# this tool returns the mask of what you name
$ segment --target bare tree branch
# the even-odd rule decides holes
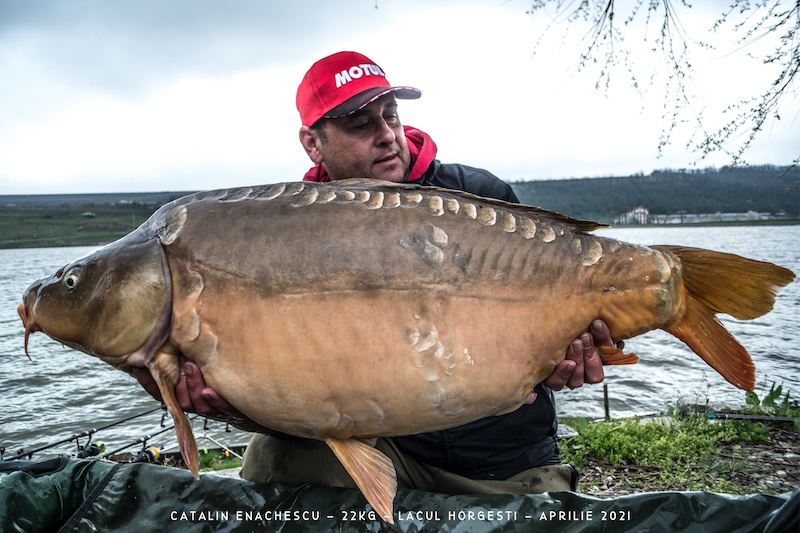
[[[723,111],[728,118],[722,127],[711,127],[694,95],[695,86],[691,76],[692,68],[691,50],[696,49],[715,49],[712,45],[690,37],[681,24],[677,11],[692,9],[687,0],[636,0],[620,26],[615,22],[620,19],[614,0],[534,0],[528,13],[532,15],[545,11],[548,6],[556,9],[554,21],[565,21],[573,25],[581,20],[593,24],[583,39],[586,44],[578,62],[579,70],[593,64],[601,67],[596,88],[609,89],[613,70],[621,64],[626,68],[632,86],[641,92],[637,72],[632,63],[630,50],[625,46],[626,30],[641,17],[645,17],[645,44],[652,43],[652,49],[661,53],[669,74],[664,91],[663,124],[658,146],[659,156],[671,142],[678,124],[693,123],[694,132],[686,145],[700,156],[695,164],[713,153],[723,153],[730,157],[733,165],[746,163],[744,155],[758,136],[763,133],[769,120],[781,120],[781,108],[788,97],[797,97],[800,66],[800,0],[733,0],[709,30],[716,31],[727,25],[740,35],[739,48],[731,53],[745,53],[765,65],[778,65],[779,71],[775,78],[759,94],[738,102],[729,103]],[[770,44],[769,52],[753,51],[754,43]],[[646,34],[655,20],[657,25],[655,38]],[[787,172],[798,165],[799,156]]]

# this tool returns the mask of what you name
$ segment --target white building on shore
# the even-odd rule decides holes
[[[642,206],[636,208],[614,219],[614,224],[651,224],[651,217],[648,209]]]
[[[710,223],[717,222],[736,222],[747,221],[778,220],[786,218],[785,213],[774,214],[751,211],[744,213],[731,213],[695,214],[683,212],[661,215],[652,215],[647,208],[640,206],[615,218],[613,223],[618,225],[633,224],[639,225],[654,224]]]

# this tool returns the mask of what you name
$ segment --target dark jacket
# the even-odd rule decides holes
[[[433,186],[462,191],[484,197],[518,203],[519,201],[511,186],[499,179],[488,171],[458,164],[443,164],[435,159],[420,179],[414,182],[423,185]]]
[[[472,479],[505,479],[529,468],[560,463],[556,434],[557,426],[554,397],[552,391],[540,383],[533,390],[539,395],[533,404],[523,406],[509,414],[482,419],[456,428],[411,436],[395,437],[394,441],[399,448],[423,462]],[[487,171],[457,164],[443,164],[435,159],[417,183],[464,191],[481,196],[518,203],[518,199],[510,186]]]

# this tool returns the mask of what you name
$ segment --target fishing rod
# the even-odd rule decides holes
[[[66,438],[28,451],[20,450],[18,454],[9,458],[2,458],[5,448],[0,448],[0,459],[9,461],[27,457],[31,459],[34,453],[40,452],[68,442],[75,441],[78,449],[77,455],[80,457],[85,457],[89,455],[97,455],[88,453],[87,449],[80,445],[80,439],[84,437],[88,437],[86,444],[90,446],[92,435],[98,432],[124,423],[149,414],[162,409],[166,412],[166,406],[162,402],[161,406],[123,419],[118,420],[101,427],[89,429]],[[162,427],[164,418],[162,415]]]
[[[160,455],[179,446],[176,444],[160,450],[153,447],[148,448],[147,443],[150,439],[175,428],[174,424],[150,435],[146,435],[134,441],[114,450],[101,455],[100,458],[106,458],[114,455],[126,449],[141,443],[143,448],[132,460],[132,462],[145,462],[152,463],[159,459]],[[199,440],[204,439],[211,441],[229,454],[234,456],[241,460],[243,459],[241,455],[237,453],[231,448],[215,439],[207,434],[209,421],[209,417],[204,417],[203,429],[204,433],[196,438]],[[190,422],[201,416],[196,414],[188,418]],[[230,424],[226,422],[225,432],[230,432]],[[162,418],[162,428],[164,425],[163,423],[165,414]]]
[[[792,423],[800,420],[800,418],[762,415],[727,414],[725,413],[716,413],[707,415],[709,419],[723,419],[746,420],[761,421],[784,422]]]
[[[161,452],[156,447],[148,447],[148,442],[153,438],[174,429],[174,424],[165,427],[165,420],[169,414],[163,401],[159,407],[121,419],[100,427],[89,429],[66,438],[28,451],[20,450],[17,455],[4,459],[5,447],[0,447],[0,460],[9,461],[24,458],[32,459],[33,454],[46,450],[65,443],[75,441],[77,446],[77,458],[97,457],[103,459],[107,458],[138,444],[142,444],[142,450],[133,458],[131,462],[145,462],[154,463],[159,457]],[[106,451],[103,441],[91,442],[92,436],[98,432],[130,421],[140,417],[148,415],[159,410],[163,410],[160,425],[164,429],[141,437],[112,451]],[[201,438],[209,440],[227,452],[241,459],[242,457],[229,447],[212,438],[207,432],[209,421],[208,417],[204,417],[203,432]],[[85,447],[81,445],[79,440],[87,436],[87,443]],[[230,424],[226,422],[224,431],[230,433]],[[195,414],[189,417],[190,422],[201,416]],[[177,445],[167,448],[168,450]]]
[[[160,453],[158,449],[152,447],[148,448],[147,444],[150,439],[174,429],[174,424],[165,428],[163,415],[161,425],[164,429],[148,435],[139,438],[114,450],[107,452],[100,456],[101,459],[107,458],[131,447],[141,443],[143,449],[134,457],[133,462],[147,462],[151,463],[158,459]],[[190,422],[200,416],[196,414],[188,418]]]

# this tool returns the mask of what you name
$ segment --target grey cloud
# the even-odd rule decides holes
[[[276,65],[307,59],[309,50],[330,35],[340,35],[344,28],[334,21],[358,24],[376,16],[375,3],[365,0],[342,7],[340,3],[328,1],[300,2],[184,0],[107,1],[103,0],[5,0],[0,8],[0,74],[45,72],[50,84],[62,84],[81,90],[134,94],[155,82],[163,83],[184,75],[222,76],[262,65]]]

